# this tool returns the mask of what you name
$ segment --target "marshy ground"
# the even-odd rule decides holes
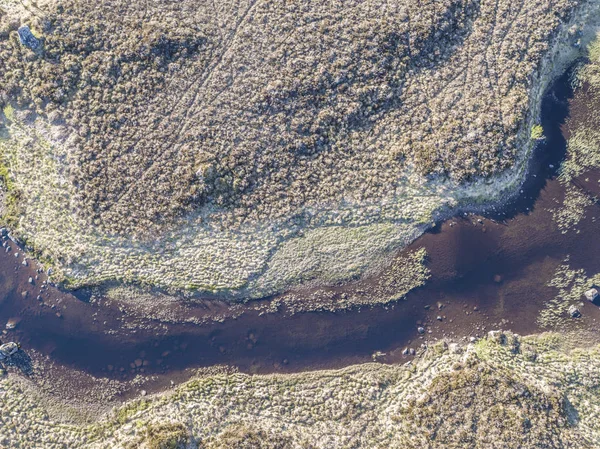
[[[517,196],[503,206],[477,207],[477,214],[466,210],[438,224],[393,257],[392,262],[361,277],[327,287],[310,285],[248,302],[233,302],[200,295],[176,295],[118,284],[68,292],[49,284],[46,272],[5,234],[0,258],[0,325],[4,326],[2,340],[20,341],[23,350],[0,381],[0,447],[175,448],[237,448],[388,447],[477,448],[516,446],[526,448],[592,447],[598,443],[600,307],[583,299],[583,291],[600,281],[600,254],[596,245],[599,228],[600,169],[598,123],[600,46],[592,45],[585,65],[575,67],[552,86],[543,99],[541,121],[545,139],[539,141],[525,184]],[[574,305],[582,312],[580,318],[572,318],[567,310]]]
[[[336,368],[373,360],[392,364],[412,360],[410,349],[420,350],[423,343],[441,339],[461,341],[484,336],[491,329],[510,329],[522,335],[564,328],[595,330],[600,322],[600,310],[591,303],[581,307],[582,318],[569,319],[565,306],[580,303],[580,295],[558,304],[554,319],[544,321],[550,303],[560,292],[550,283],[565,264],[594,276],[600,257],[592,244],[598,229],[594,205],[586,210],[583,219],[567,232],[553,219],[555,209],[562,207],[566,186],[558,177],[560,164],[565,155],[569,127],[589,98],[579,93],[574,99],[567,74],[549,91],[543,105],[546,140],[537,150],[528,181],[514,201],[483,215],[463,213],[436,226],[397,256],[399,260],[424,247],[427,254],[426,265],[430,275],[424,286],[385,306],[367,304],[331,313],[353,295],[368,298],[378,292],[379,278],[389,276],[384,272],[369,278],[329,288],[306,289],[241,305],[212,299],[187,301],[156,293],[153,297],[136,289],[118,288],[109,291],[83,290],[71,294],[46,285],[46,274],[37,272],[35,260],[23,265],[23,254],[12,241],[3,239],[10,251],[0,253],[0,261],[5,278],[0,320],[4,323],[16,318],[16,328],[4,331],[7,338],[18,340],[42,367],[46,356],[55,363],[43,371],[46,381],[74,370],[115,381],[112,399],[119,400],[147,391],[157,391],[195,375],[196,370],[218,365],[249,373],[283,373]],[[579,178],[591,198],[600,193],[596,171],[582,173]],[[95,385],[91,378],[84,376],[78,381],[83,389]]]

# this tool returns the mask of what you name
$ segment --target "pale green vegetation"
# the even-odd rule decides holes
[[[557,269],[549,285],[557,289],[556,295],[546,303],[538,318],[538,323],[542,326],[548,328],[552,328],[563,322],[569,317],[567,313],[569,306],[581,303],[585,291],[588,290],[593,283],[594,278],[589,279],[583,269],[576,270],[570,269],[568,258]],[[596,276],[596,280],[600,280],[600,276]]]
[[[515,189],[523,178],[541,98],[549,82],[579,54],[572,43],[595,22],[598,2],[565,0],[489,1],[485,0],[312,2],[295,3],[239,0],[225,4],[200,0],[139,2],[108,0],[94,3],[70,0],[30,2],[0,1],[0,101],[7,112],[0,144],[9,177],[19,195],[5,217],[16,233],[55,265],[54,278],[74,287],[116,280],[171,289],[223,293],[233,296],[261,296],[301,282],[333,282],[354,277],[383,264],[390,254],[421,233],[438,214],[460,205],[496,201]],[[14,30],[25,21],[39,34],[44,50],[35,54],[19,44]]]
[[[542,126],[538,124],[535,124],[531,129],[531,134],[530,136],[532,140],[543,140],[544,138],[544,131]]]
[[[95,424],[59,423],[33,399],[33,391],[26,381],[11,376],[0,379],[0,427],[0,444],[5,447],[42,449],[55,447],[82,448],[196,448],[217,449],[269,448],[274,449],[319,448],[400,448],[465,449],[518,447],[523,448],[589,448],[600,444],[600,352],[598,347],[579,349],[565,335],[549,334],[524,338],[508,333],[495,332],[474,345],[463,347],[438,342],[411,364],[400,366],[369,364],[339,370],[285,375],[253,376],[239,374],[217,375],[194,379],[169,392],[139,401],[135,401],[101,418]]]
[[[576,178],[591,170],[600,168],[600,133],[598,129],[600,122],[600,116],[595,106],[600,103],[600,39],[598,35],[587,47],[587,60],[580,66],[575,75],[576,96],[586,95],[586,103],[592,105],[584,116],[578,115],[575,121],[569,119],[568,123],[570,135],[567,145],[567,158],[561,165],[559,179],[565,186],[565,197],[561,205],[552,211],[554,219],[564,234],[574,228],[586,215],[586,210],[598,200],[573,182]]]
[[[164,424],[153,425],[149,426],[146,431],[145,442],[148,449],[185,449],[188,447],[189,437],[187,429],[181,423],[162,423]]]
[[[346,293],[338,294],[334,291],[325,287],[313,289],[308,297],[303,292],[299,294],[293,290],[278,296],[271,306],[285,305],[290,313],[318,310],[327,310],[332,311],[346,309],[358,306],[368,306],[393,302],[404,298],[409,291],[425,284],[430,275],[429,271],[426,266],[426,252],[423,248],[402,256],[395,257],[389,265],[379,270],[374,282],[369,284],[369,289],[349,288]]]
[[[600,285],[600,273],[588,274],[584,269],[572,269],[569,265],[569,258],[558,267],[549,285],[557,289],[556,295],[546,303],[538,318],[538,323],[542,326],[551,329],[555,329],[557,325],[564,324],[566,319],[570,319],[567,310],[572,305],[583,306],[588,302],[584,297],[584,292],[594,285]]]
[[[590,195],[574,186],[568,185],[565,190],[565,196],[561,205],[557,208],[552,210],[553,219],[564,234],[567,232],[579,223],[585,216],[586,209],[594,203],[594,199],[590,197]]]

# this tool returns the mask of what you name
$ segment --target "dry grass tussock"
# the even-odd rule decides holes
[[[553,73],[552,63],[543,65],[556,36],[571,50],[584,17],[576,14],[589,3],[572,0],[426,0],[297,2],[235,0],[229,2],[152,0],[48,1],[18,9],[12,0],[2,0],[0,19],[0,91],[4,142],[0,141],[15,200],[9,209],[16,230],[57,265],[57,276],[77,284],[110,280],[128,280],[170,287],[218,291],[252,287],[281,245],[311,228],[339,226],[342,230],[331,247],[339,247],[346,238],[345,227],[395,222],[403,228],[345,259],[343,252],[361,245],[346,245],[333,259],[349,261],[337,271],[353,276],[381,254],[404,244],[431,222],[432,212],[466,197],[496,195],[515,179],[454,195],[464,182],[502,175],[527,152],[531,121],[535,120],[540,91]],[[15,29],[28,22],[42,46],[35,52],[19,44]],[[277,285],[261,286],[263,293],[303,279],[306,273],[276,272]],[[285,267],[304,266],[319,274],[318,251],[308,260],[285,260]],[[130,236],[141,237],[146,247],[132,250]],[[180,266],[183,257],[193,269]],[[568,32],[562,25],[573,19]]]
[[[18,23],[5,20],[0,45],[0,68],[3,102],[36,111],[56,123],[64,122],[71,151],[66,170],[75,191],[77,211],[110,231],[139,231],[209,202],[236,210],[229,218],[233,222],[293,215],[308,206],[333,201],[377,201],[401,186],[408,166],[423,174],[439,174],[458,180],[491,175],[511,166],[515,159],[516,133],[529,105],[528,91],[536,69],[557,26],[566,19],[575,2],[535,0],[499,3],[473,0],[313,2],[237,1],[217,4],[203,0],[135,2],[119,0],[104,0],[98,3],[67,0],[52,3],[35,25],[43,32],[44,52],[36,56],[16,42],[13,32]]]

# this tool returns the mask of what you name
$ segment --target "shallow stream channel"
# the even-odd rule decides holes
[[[538,317],[548,301],[557,295],[557,289],[548,285],[557,270],[567,259],[570,267],[594,274],[600,271],[600,249],[598,245],[600,203],[590,206],[577,226],[565,233],[558,227],[552,211],[559,207],[565,196],[565,185],[558,180],[557,174],[565,153],[569,130],[565,123],[567,117],[586,112],[585,96],[574,98],[567,74],[555,83],[544,99],[542,121],[546,140],[536,149],[525,185],[513,201],[478,215],[462,212],[453,218],[440,223],[399,254],[425,247],[431,277],[425,285],[409,293],[405,299],[385,306],[365,307],[338,312],[266,313],[251,310],[224,321],[198,324],[189,317],[217,314],[228,306],[215,300],[174,306],[173,316],[186,316],[187,322],[145,317],[129,307],[112,300],[90,301],[85,292],[67,292],[44,284],[45,274],[38,271],[34,260],[23,265],[23,251],[5,236],[0,253],[0,325],[3,330],[2,341],[19,341],[25,353],[66,368],[85,372],[97,377],[125,380],[142,377],[144,390],[155,391],[190,377],[197,369],[217,365],[227,365],[248,373],[292,372],[341,367],[362,362],[406,363],[419,354],[426,342],[441,338],[462,341],[481,336],[494,329],[509,329],[521,335],[543,331]],[[590,197],[600,197],[600,172],[586,172],[572,182]],[[589,329],[595,329],[600,320],[600,309],[592,303],[585,303],[578,321]],[[370,279],[364,279],[349,288],[368,289]],[[123,397],[135,394],[139,384]],[[345,286],[331,288],[342,293]]]

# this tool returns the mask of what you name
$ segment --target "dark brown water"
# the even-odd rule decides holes
[[[16,329],[7,331],[4,338],[20,341],[26,351],[33,349],[66,366],[113,378],[129,379],[139,373],[160,375],[148,388],[159,388],[166,379],[182,379],[189,375],[186,369],[222,364],[233,365],[246,372],[288,372],[322,368],[333,368],[369,361],[375,351],[383,351],[383,362],[399,362],[411,359],[401,353],[405,347],[417,348],[426,340],[444,337],[456,339],[485,334],[488,330],[502,328],[524,334],[538,331],[536,319],[545,302],[557,293],[547,285],[562,261],[569,255],[571,266],[593,273],[600,271],[600,253],[595,244],[599,228],[594,216],[600,217],[600,209],[591,209],[575,231],[562,235],[553,221],[550,209],[556,207],[564,194],[564,188],[554,177],[565,152],[565,137],[569,132],[563,124],[568,113],[583,107],[573,99],[565,76],[551,90],[543,103],[543,124],[548,140],[537,151],[523,192],[501,210],[491,209],[482,216],[461,214],[456,218],[445,221],[413,243],[407,250],[423,247],[427,250],[432,278],[425,286],[410,293],[405,300],[393,305],[334,313],[301,313],[291,316],[279,313],[261,315],[249,311],[239,318],[209,325],[171,324],[158,320],[145,319],[131,312],[119,310],[118,304],[90,303],[55,288],[41,289],[43,275],[31,285],[27,279],[36,274],[34,267],[21,265],[22,256],[15,258],[16,245],[10,253],[0,252],[0,326],[12,318],[19,318]],[[179,316],[201,316],[226,310],[225,304],[212,302],[197,306],[177,306]],[[576,181],[583,189],[600,196],[598,173],[588,173]],[[583,322],[600,319],[600,311],[591,305],[584,308]],[[360,283],[331,289],[338,294],[349,288],[368,288],[370,279]],[[424,336],[416,332],[419,325],[426,329]]]

